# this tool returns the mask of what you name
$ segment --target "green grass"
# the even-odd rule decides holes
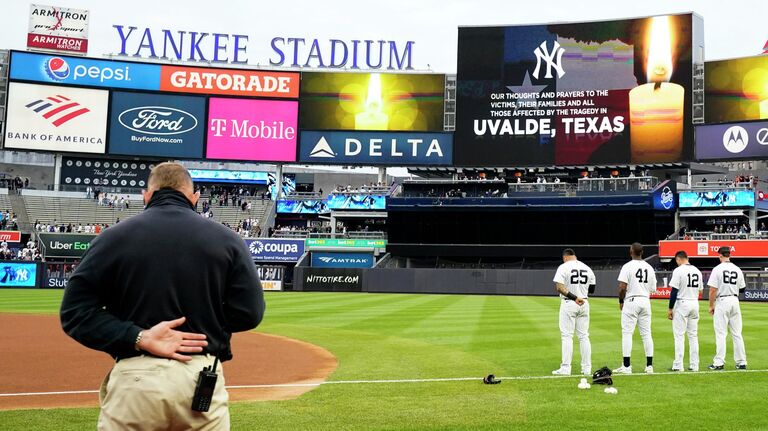
[[[579,378],[509,381],[489,387],[477,381],[387,384],[325,385],[291,401],[233,403],[231,410],[234,430],[371,429],[565,429],[569,430],[618,429],[767,429],[768,420],[760,404],[768,386],[768,373],[695,374],[616,377],[617,396],[605,395],[599,386],[583,392],[575,388]],[[546,376],[559,365],[558,298],[552,297],[303,293],[268,293],[267,318],[258,330],[304,340],[326,348],[338,357],[340,365],[330,380],[343,380],[478,377],[491,373],[501,376]],[[55,409],[0,412],[0,430],[69,430],[94,429],[98,409]],[[594,367],[620,365],[620,315],[615,299],[592,299],[591,335]],[[768,304],[742,303],[745,340],[750,369],[767,369]],[[1,290],[0,312],[55,313],[61,297],[61,291]],[[673,347],[670,321],[666,320],[666,301],[653,302],[653,331],[656,348],[655,365],[658,372],[671,366]],[[701,303],[702,317],[699,328],[702,368],[709,364],[715,348],[712,321]],[[633,361],[639,369],[645,363],[641,342],[636,334]],[[733,368],[730,339],[728,343],[728,368]],[[578,364],[578,344],[576,340],[574,364]]]

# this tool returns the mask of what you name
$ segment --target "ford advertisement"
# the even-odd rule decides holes
[[[170,157],[185,158],[202,158],[205,123],[205,99],[200,97],[138,93],[114,92],[112,96],[112,104],[110,120],[109,153],[116,155]]]
[[[157,64],[137,63],[53,55],[41,54],[13,51],[11,56],[10,67],[10,79],[32,81],[55,84],[147,90],[160,90],[161,66]]]
[[[283,239],[261,238],[259,239],[247,239],[245,240],[254,261],[261,262],[296,262],[300,259],[304,252],[305,244],[303,239]]]

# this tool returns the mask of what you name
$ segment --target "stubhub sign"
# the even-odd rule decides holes
[[[11,56],[10,79],[25,80],[58,84],[149,90],[160,90],[161,65],[146,64],[52,55],[38,54],[14,51]]]
[[[299,162],[322,164],[345,164],[404,166],[413,165],[423,166],[434,165],[451,165],[453,161],[453,135],[449,133],[380,132],[330,131],[302,131],[300,138]]]
[[[304,239],[281,239],[261,238],[259,239],[247,239],[245,240],[254,261],[265,262],[296,262],[300,259],[304,252]]]

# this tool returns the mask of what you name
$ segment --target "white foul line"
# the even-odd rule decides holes
[[[399,379],[381,380],[354,380],[328,381],[313,383],[262,384],[250,385],[236,385],[226,386],[227,389],[249,389],[272,388],[285,388],[318,387],[324,385],[363,384],[389,384],[412,383],[448,382],[467,381],[482,381],[482,377],[459,377],[456,378]],[[760,369],[758,370],[729,370],[686,372],[664,372],[649,374],[640,373],[628,374],[616,374],[612,377],[627,377],[673,375],[690,375],[756,373],[766,373],[768,369]],[[0,397],[31,396],[62,395],[89,394],[98,394],[99,390],[79,390],[75,391],[37,392],[15,393],[0,393]],[[496,377],[501,380],[523,381],[553,379],[561,379],[585,377],[581,375],[550,375],[548,376],[522,376]]]

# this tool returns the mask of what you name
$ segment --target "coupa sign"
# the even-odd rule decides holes
[[[296,262],[300,259],[304,252],[304,240],[290,239],[268,239],[247,239],[245,240],[254,261],[265,262]]]
[[[90,247],[90,243],[97,235],[69,234],[47,233],[39,233],[39,237],[41,249],[43,253],[44,258],[50,258],[54,257],[61,258],[81,258]]]

